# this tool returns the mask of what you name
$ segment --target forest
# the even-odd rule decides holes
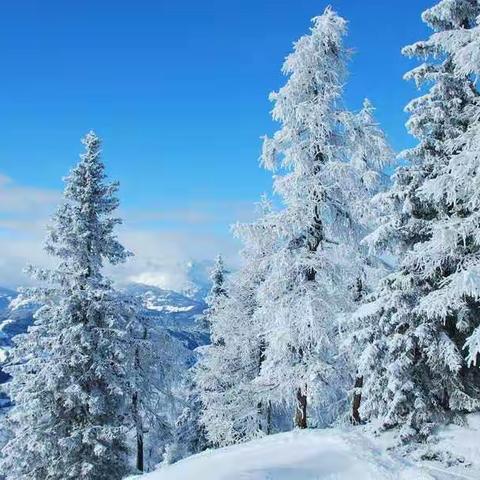
[[[454,466],[467,461],[430,447],[439,429],[465,425],[480,409],[480,97],[477,80],[480,69],[480,2],[476,0],[441,0],[421,15],[431,34],[401,51],[418,65],[404,75],[419,93],[405,107],[409,117],[406,126],[416,145],[397,154],[377,119],[375,105],[366,98],[360,111],[347,110],[344,94],[352,52],[345,44],[348,22],[329,6],[313,20],[308,31],[296,41],[283,64],[284,86],[269,95],[277,131],[264,137],[259,166],[272,174],[271,194],[258,198],[254,220],[233,225],[231,234],[241,242],[241,266],[232,269],[219,252],[212,268],[206,306],[195,318],[196,328],[205,335],[193,347],[145,310],[144,297],[117,287],[104,268],[122,264],[134,255],[118,239],[119,183],[109,180],[103,161],[101,138],[92,130],[83,137],[81,158],[65,178],[63,197],[50,222],[44,248],[55,264],[51,268],[28,266],[33,285],[21,288],[12,309],[33,308],[33,322],[13,339],[0,364],[7,379],[1,386],[9,405],[1,410],[1,439],[0,472],[6,480],[117,480],[164,468],[193,455],[293,431],[335,429],[392,439],[395,451],[407,456],[422,450],[423,457]]]

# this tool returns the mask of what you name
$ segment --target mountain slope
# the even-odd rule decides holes
[[[472,480],[480,478],[480,447],[477,442],[480,437],[480,416],[469,416],[470,427],[448,427],[437,437],[438,443],[434,449],[444,450],[464,459],[463,463],[448,467],[438,462],[415,461],[411,458],[395,454],[395,450],[387,450],[387,438],[378,439],[368,434],[361,429],[349,430],[332,429],[296,431],[274,435],[240,445],[205,452],[185,459],[175,464],[137,478],[142,480],[330,480]],[[470,462],[478,462],[470,466],[464,466]]]
[[[199,320],[206,306],[202,299],[185,296],[185,294],[150,286],[139,284],[130,284],[125,289],[128,293],[141,299],[145,307],[144,313],[154,318],[156,322],[169,332],[171,336],[179,340],[185,348],[183,353],[186,363],[190,363],[194,360],[191,351],[197,347],[208,343],[209,339],[208,333]],[[32,324],[34,312],[39,306],[23,304],[17,307],[14,301],[19,293],[6,289],[0,288],[0,385],[10,378],[1,368],[12,345],[12,338],[16,335],[26,332],[27,328]],[[0,391],[0,408],[10,406],[10,400]],[[199,286],[196,292],[201,291]]]
[[[209,342],[209,336],[207,331],[201,321],[201,317],[206,307],[205,302],[201,299],[173,291],[136,283],[128,285],[125,289],[128,294],[140,298],[145,308],[144,312],[150,316],[154,317],[158,323],[174,337],[180,340],[188,349],[192,350],[199,346]]]
[[[8,350],[12,345],[12,338],[16,335],[23,333],[27,330],[28,326],[32,324],[34,311],[36,307],[32,305],[28,306],[22,306],[18,308],[13,308],[11,302],[19,295],[15,292],[4,288],[0,288],[0,384],[4,383],[10,378],[2,369],[2,364],[6,358]],[[0,408],[10,406],[10,401],[4,392],[0,392]]]
[[[203,300],[189,297],[181,293],[141,284],[130,284],[125,289],[126,293],[140,298],[145,307],[144,313],[153,317],[167,330],[174,336],[183,341],[188,348],[193,349],[208,342],[208,334],[199,320],[206,306]],[[22,304],[18,306],[13,302],[19,293],[6,289],[0,288],[0,365],[7,349],[12,345],[12,338],[16,335],[25,331],[32,322],[32,315],[39,306]]]

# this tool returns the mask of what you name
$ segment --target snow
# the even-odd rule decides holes
[[[161,312],[175,313],[184,312],[188,312],[192,310],[193,310],[194,306],[181,307],[175,306],[161,306],[149,305],[148,308],[152,310],[155,310]]]
[[[414,455],[402,456],[397,449],[389,449],[389,436],[375,437],[360,428],[353,430],[334,429],[295,431],[273,435],[239,445],[204,452],[135,479],[140,480],[322,480],[458,480],[463,479],[472,480],[480,478],[480,415],[469,415],[469,427],[451,426],[443,429],[437,437],[438,442],[430,449],[439,449],[465,459],[464,463],[448,467],[439,462],[413,460]],[[470,466],[465,466],[472,462],[477,462]]]

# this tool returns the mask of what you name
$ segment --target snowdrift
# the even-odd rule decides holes
[[[469,427],[451,426],[441,432],[432,448],[446,451],[460,458],[461,462],[451,466],[438,462],[416,461],[412,457],[406,457],[396,453],[394,449],[387,449],[388,439],[384,437],[380,440],[359,430],[347,431],[335,429],[296,431],[274,435],[240,445],[216,450],[210,450],[183,460],[173,465],[163,467],[156,471],[136,478],[138,480],[355,480],[480,480],[480,416],[470,416]]]

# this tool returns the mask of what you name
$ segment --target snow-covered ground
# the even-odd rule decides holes
[[[446,451],[455,457],[463,459],[462,463],[448,466],[444,463],[430,461],[414,460],[414,455],[406,457],[401,455],[394,449],[387,449],[388,442],[387,438],[373,437],[358,429],[348,431],[335,429],[297,431],[279,434],[231,447],[204,452],[137,478],[143,480],[411,480],[480,480],[480,415],[469,417],[469,427],[450,426],[438,435],[438,442],[432,450]]]

